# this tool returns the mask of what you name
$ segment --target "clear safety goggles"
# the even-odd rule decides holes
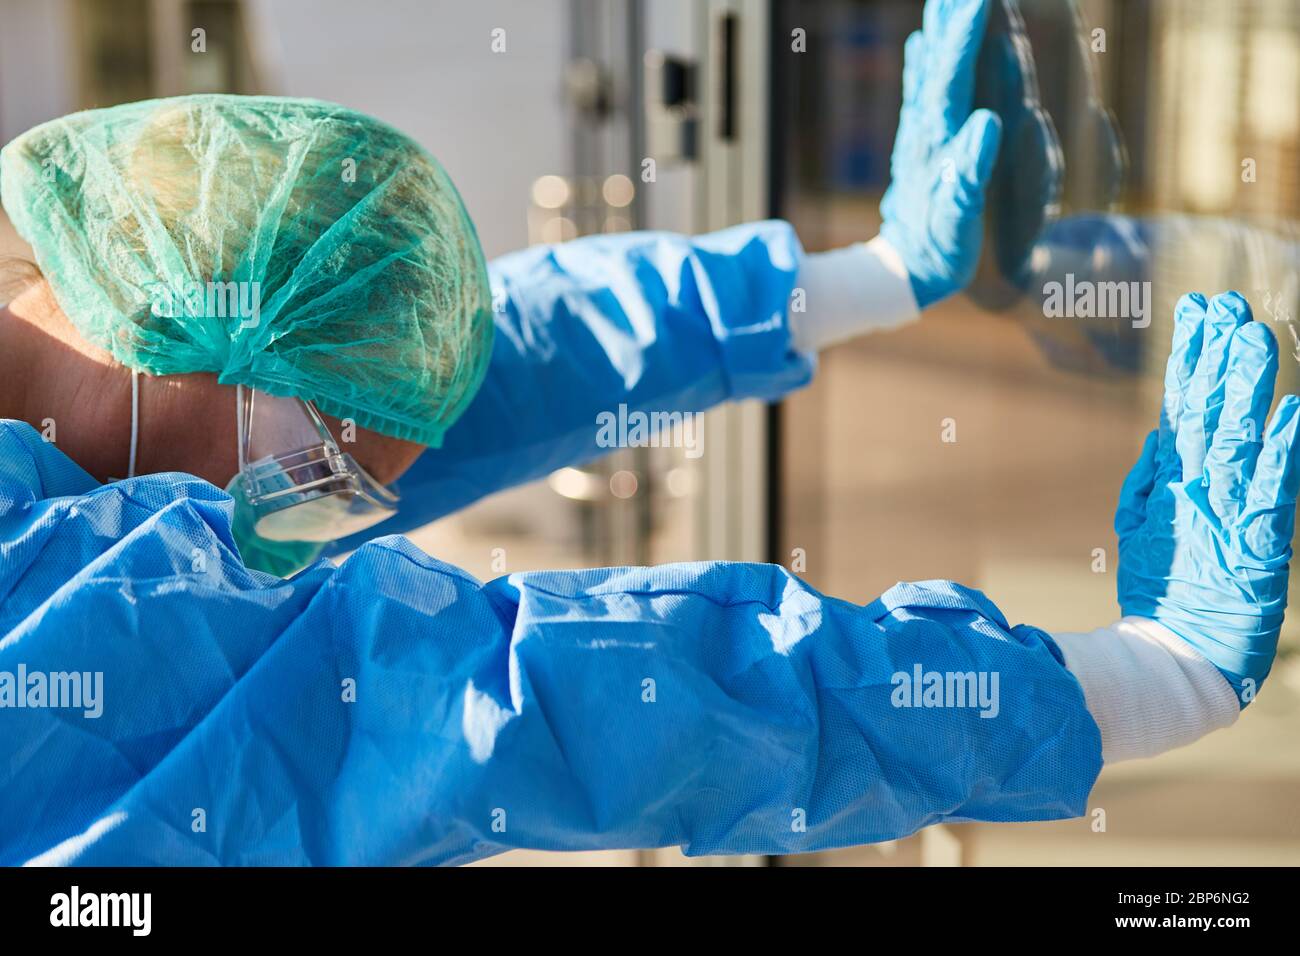
[[[331,541],[362,531],[395,514],[400,498],[373,478],[351,455],[341,451],[315,406],[309,401],[274,396],[237,385],[237,417],[240,481],[254,521],[254,532],[265,539],[279,541]]]

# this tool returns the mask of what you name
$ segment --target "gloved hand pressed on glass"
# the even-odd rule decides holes
[[[1300,422],[1300,397],[1284,395],[1266,428],[1278,366],[1276,341],[1267,326],[1253,321],[1248,303],[1232,291],[1208,301],[1198,293],[1184,297],[1177,306],[1173,346],[1168,365],[1160,428],[1149,436],[1139,460],[1123,485],[1114,525],[1119,538],[1118,596],[1124,614],[1154,619],[1184,640],[1214,665],[1233,687],[1242,708],[1252,700],[1272,666],[1286,605],[1296,499],[1300,484],[1296,435]]]
[[[882,201],[882,237],[895,249],[906,266],[918,304],[922,309],[965,288],[975,273],[982,245],[984,196],[996,161],[1001,133],[1001,120],[989,110],[971,111],[977,58],[987,21],[986,0],[929,0],[925,7],[923,29],[909,36],[905,49],[903,106],[891,161],[891,184]]]

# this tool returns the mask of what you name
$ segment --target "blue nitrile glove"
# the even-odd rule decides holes
[[[1242,707],[1253,700],[1274,659],[1287,600],[1288,572],[1300,479],[1296,439],[1300,418],[1300,397],[1284,395],[1265,431],[1278,365],[1276,340],[1266,325],[1252,321],[1250,308],[1242,296],[1231,291],[1208,302],[1198,294],[1186,296],[1178,304],[1160,428],[1148,437],[1139,461],[1123,485],[1114,526],[1119,537],[1118,597],[1124,614],[1153,618],[1185,640],[1218,668],[1235,690]]]
[[[997,156],[1001,130],[1000,118],[989,110],[971,111],[976,63],[987,20],[986,0],[929,0],[924,9],[923,29],[911,35],[905,46],[904,93],[899,127],[891,160],[891,184],[881,204],[883,238],[897,251],[907,269],[917,302],[922,309],[964,288],[974,275],[982,245],[984,196]]]

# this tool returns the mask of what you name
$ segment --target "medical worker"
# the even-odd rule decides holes
[[[359,113],[313,101],[199,95],[77,114],[25,133],[0,155],[0,196],[44,275],[0,316],[0,460],[0,863],[456,863],[513,848],[683,847],[688,852],[792,852],[894,839],[941,820],[1024,821],[1080,815],[1102,762],[1158,753],[1232,723],[1268,674],[1283,618],[1295,507],[1297,399],[1287,395],[1269,420],[1277,344],[1236,294],[1180,303],[1161,420],[1120,493],[1120,623],[1087,634],[1053,634],[1009,622],[984,595],[947,581],[899,585],[865,607],[823,596],[780,567],[722,563],[513,574],[485,584],[391,536],[368,543],[338,568],[322,560],[287,579],[248,568],[290,569],[342,535],[412,526],[496,490],[595,455],[595,413],[615,407],[694,412],[735,397],[775,398],[809,380],[815,350],[855,333],[900,323],[964,285],[978,260],[982,193],[998,144],[997,118],[970,110],[970,73],[984,23],[982,2],[932,2],[908,47],[903,116],[878,240],[822,256],[803,254],[788,224],[766,222],[695,239],[640,233],[525,251],[485,268],[470,221],[440,166],[400,134]],[[807,313],[786,309],[795,286],[806,290]]]

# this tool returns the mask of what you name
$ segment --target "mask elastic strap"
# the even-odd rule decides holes
[[[127,478],[135,477],[137,457],[139,413],[139,372],[132,369],[132,403],[130,448]]]

